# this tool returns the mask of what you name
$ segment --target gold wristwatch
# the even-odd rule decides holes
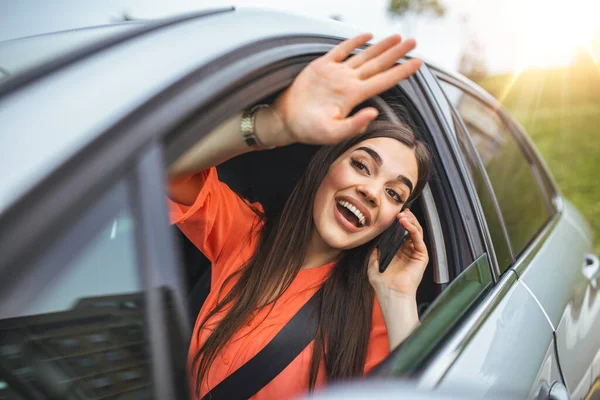
[[[259,109],[271,107],[269,104],[258,104],[244,111],[241,121],[240,125],[240,129],[243,137],[246,143],[249,147],[262,150],[275,148],[275,146],[269,147],[265,147],[256,134],[255,125],[255,119],[256,113]]]

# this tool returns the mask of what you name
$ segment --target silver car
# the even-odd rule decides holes
[[[287,86],[307,63],[358,32],[340,23],[266,11],[219,9],[165,20],[105,26],[0,42],[0,249],[0,398],[19,399],[58,398],[78,399],[99,398],[187,398],[186,355],[193,322],[206,294],[211,265],[169,225],[165,203],[165,168],[206,133],[244,107],[267,100]],[[431,260],[418,293],[421,326],[362,383],[368,390],[350,389],[355,393],[369,393],[375,382],[408,378],[422,390],[465,390],[473,397],[504,396],[511,398],[600,398],[600,297],[598,293],[599,260],[592,252],[591,231],[579,212],[561,194],[525,132],[490,95],[465,78],[425,63],[415,76],[371,100],[392,119],[401,103],[433,151],[435,175],[413,210],[424,227]],[[272,151],[253,153],[220,166],[220,175],[236,192],[276,209],[315,149],[297,145]],[[396,386],[382,384],[380,392],[392,397]]]

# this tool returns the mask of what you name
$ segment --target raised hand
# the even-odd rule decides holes
[[[377,117],[378,111],[372,107],[367,107],[348,118],[352,109],[367,99],[389,89],[416,72],[421,65],[421,60],[413,59],[399,65],[393,65],[417,45],[413,39],[403,41],[399,35],[390,36],[356,55],[348,58],[352,51],[366,43],[372,38],[372,34],[361,34],[338,45],[326,54],[312,62],[302,70],[288,89],[278,97],[273,106],[283,124],[283,133],[277,140],[270,140],[273,145],[284,145],[299,142],[309,144],[332,144],[360,133],[364,131],[372,120]]]

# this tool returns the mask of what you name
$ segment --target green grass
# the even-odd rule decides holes
[[[509,75],[493,76],[485,79],[479,84],[498,98],[513,116],[521,123],[532,139],[544,159],[564,196],[573,202],[590,224],[594,233],[594,246],[596,254],[600,254],[600,69],[596,66],[592,66],[546,71],[528,71],[522,74],[510,85],[513,78]]]

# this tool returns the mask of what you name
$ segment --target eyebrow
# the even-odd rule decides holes
[[[364,151],[370,155],[373,159],[379,166],[383,165],[383,161],[379,154],[373,149],[369,147],[363,146],[360,147],[355,150],[360,150]],[[411,181],[405,176],[401,174],[396,178],[401,182],[404,183],[409,189],[409,197],[413,190],[413,185]]]

